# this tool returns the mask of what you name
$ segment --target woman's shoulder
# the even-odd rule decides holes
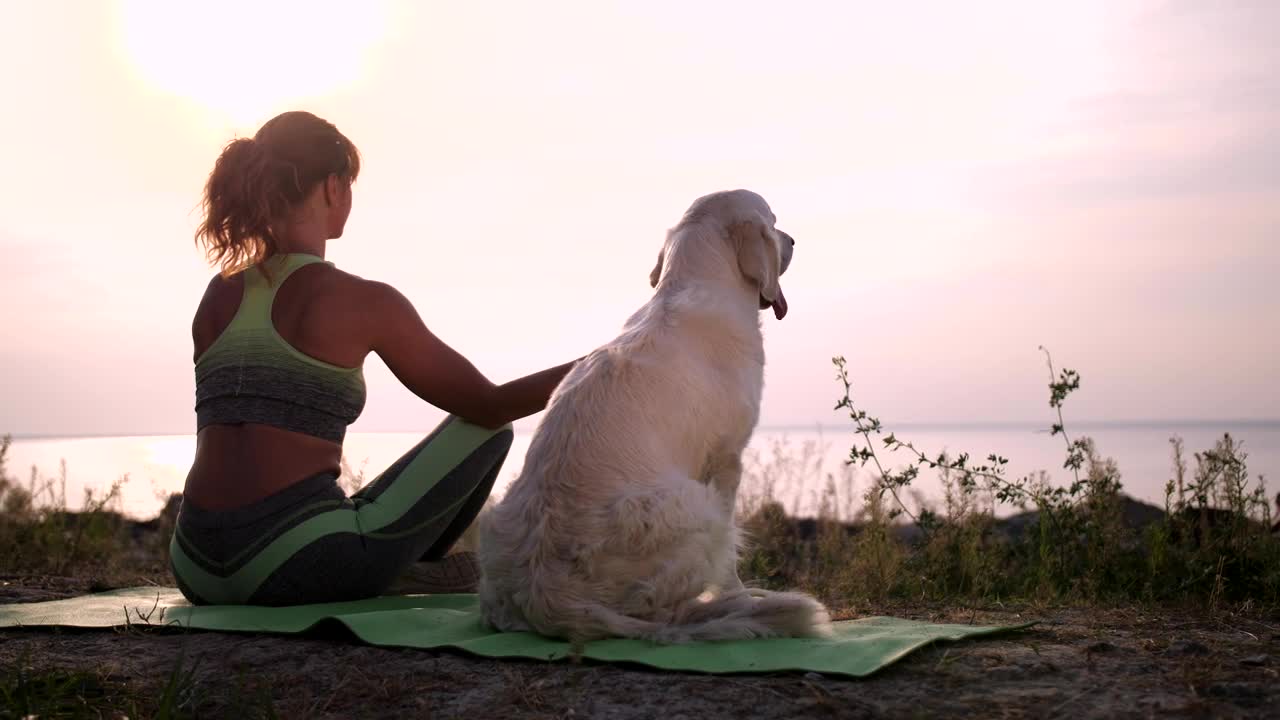
[[[315,309],[332,317],[347,316],[358,318],[360,323],[367,324],[393,320],[402,314],[406,307],[411,307],[407,298],[391,284],[385,281],[362,276],[327,263],[312,278],[303,292],[310,297]]]
[[[366,278],[353,272],[340,268],[330,262],[317,266],[317,288],[346,300],[367,301],[378,294],[385,284],[373,279]]]
[[[404,297],[402,293],[390,283],[383,280],[365,277],[329,264],[326,279],[331,288],[344,294],[353,299],[358,299],[366,303],[376,306],[390,302],[397,302]]]
[[[227,276],[221,273],[216,273],[210,279],[206,286],[202,300],[202,305],[206,305],[212,302],[216,303],[225,298],[229,299],[234,295],[237,299],[243,288],[243,273],[235,273]]]

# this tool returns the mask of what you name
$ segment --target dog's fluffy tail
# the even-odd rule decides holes
[[[681,605],[669,622],[658,622],[632,617],[597,603],[580,607],[580,618],[588,621],[578,630],[586,630],[587,639],[603,636],[618,636],[645,639],[664,644],[678,644],[692,642],[777,637],[821,637],[831,634],[830,618],[826,608],[814,598],[802,593],[745,589],[725,593],[708,600],[695,599]]]

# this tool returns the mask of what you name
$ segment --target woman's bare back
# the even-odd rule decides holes
[[[339,472],[343,447],[339,443],[268,426],[249,423],[241,425],[211,425],[198,432],[196,456],[183,495],[197,506],[211,510],[231,509],[252,504],[306,477],[325,471]],[[298,269],[281,286],[272,305],[272,323],[277,333],[298,351],[323,362],[340,367],[360,367],[369,351],[368,341],[355,322],[361,315],[360,279],[326,264],[317,263]],[[198,359],[228,327],[240,306],[244,286],[243,274],[212,279],[193,320],[194,359]]]

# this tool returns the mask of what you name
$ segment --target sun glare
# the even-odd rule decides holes
[[[146,82],[161,91],[194,101],[237,127],[256,122],[296,101],[323,96],[359,81],[370,49],[385,35],[388,23],[387,2],[336,2],[332,0],[224,0],[215,3],[180,0],[117,0],[118,39],[132,68]]]
[[[146,463],[150,465],[157,465],[185,471],[193,461],[195,450],[195,438],[186,436],[171,436],[169,437],[157,437],[146,442],[145,446],[147,454]]]

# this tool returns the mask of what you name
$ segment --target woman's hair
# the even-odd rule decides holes
[[[222,275],[229,275],[266,260],[278,252],[277,239],[273,233],[273,223],[278,223],[318,185],[332,174],[353,183],[359,173],[360,159],[356,147],[330,123],[308,112],[294,111],[280,114],[263,125],[252,138],[238,138],[227,145],[218,158],[204,188],[202,206],[204,218],[195,234],[196,243],[203,244],[210,263],[220,266]]]

